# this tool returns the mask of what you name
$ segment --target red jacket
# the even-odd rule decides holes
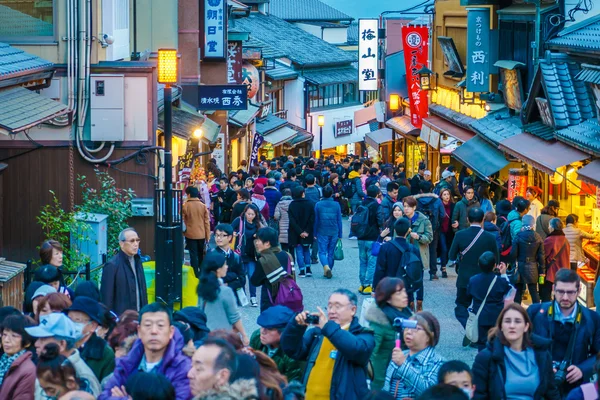
[[[546,266],[546,280],[550,282],[554,282],[554,278],[558,270],[562,268],[570,268],[570,246],[562,230],[554,230],[544,241],[545,262]]]
[[[31,351],[27,351],[14,361],[5,375],[0,391],[0,399],[23,400],[34,400],[34,394],[36,375],[36,368],[34,364],[31,360],[32,355]]]

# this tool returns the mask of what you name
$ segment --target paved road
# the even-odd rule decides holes
[[[459,359],[472,366],[477,350],[470,348],[463,348],[461,344],[464,334],[464,330],[454,317],[454,307],[456,275],[452,269],[447,279],[430,282],[427,275],[424,285],[424,309],[433,313],[439,320],[441,328],[441,338],[438,347],[439,353],[447,359]],[[329,294],[337,288],[345,288],[355,291],[359,297],[359,312],[365,296],[359,294],[357,290],[360,284],[358,279],[359,265],[357,241],[345,238],[343,241],[345,260],[336,263],[331,281],[322,277],[322,268],[320,264],[312,266],[314,276],[310,278],[299,278],[298,283],[303,292],[306,308],[310,311],[315,311],[318,305],[325,311]],[[249,335],[257,328],[256,320],[259,313],[258,308],[245,307],[242,311],[244,325]],[[344,236],[348,237],[349,223],[346,217],[344,222]]]

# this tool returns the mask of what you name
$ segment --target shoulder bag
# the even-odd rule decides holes
[[[239,217],[240,221],[238,231],[238,243],[233,252],[240,256],[241,256],[243,243],[245,240],[244,233],[243,229],[244,225],[243,217],[241,216]]]
[[[466,332],[465,334],[468,339],[473,343],[477,343],[479,339],[478,319],[485,305],[487,298],[491,291],[498,277],[495,276],[490,285],[488,289],[487,293],[476,314],[470,311],[469,312],[469,316],[465,328]]]
[[[484,230],[482,227],[469,245],[461,252],[458,254],[457,259],[452,265],[448,265],[448,267],[456,267],[456,271],[458,274],[458,265],[462,260],[464,256],[472,247],[476,242],[481,235],[483,234]]]

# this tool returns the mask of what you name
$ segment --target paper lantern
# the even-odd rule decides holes
[[[565,176],[566,167],[559,167],[554,174],[550,175],[549,178],[550,183],[554,185],[559,185],[563,182],[564,174]]]
[[[260,76],[259,72],[255,66],[248,62],[244,62],[242,66],[242,84],[247,85],[248,91],[248,99],[254,98],[258,91],[259,87]]]
[[[567,192],[572,195],[576,195],[580,193],[582,185],[582,183],[578,178],[577,170],[575,168],[571,168],[567,171],[566,176],[567,180],[566,184]]]

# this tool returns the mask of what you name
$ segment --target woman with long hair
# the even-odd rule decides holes
[[[544,250],[546,274],[544,283],[540,284],[539,291],[541,302],[546,302],[551,300],[552,296],[552,288],[556,273],[562,268],[570,268],[570,246],[563,230],[565,226],[559,218],[554,218],[549,221],[548,228],[550,233],[544,241]]]
[[[222,284],[222,278],[226,276],[228,267],[226,263],[226,258],[224,254],[217,252],[209,252],[204,260],[201,269],[202,273],[200,277],[200,282],[197,289],[199,300],[199,307],[203,310],[207,317],[207,325],[210,330],[224,329],[228,330],[232,329],[240,334],[245,345],[248,345],[249,339],[246,333],[242,322],[235,295],[232,289]]]
[[[380,234],[381,240],[386,241],[392,240],[395,234],[394,229],[394,225],[396,221],[400,218],[404,216],[404,207],[402,202],[395,202],[392,207],[392,212],[390,216],[386,222],[385,220],[384,228]]]
[[[439,255],[441,263],[441,268],[442,278],[448,278],[446,268],[449,260],[448,259],[449,250],[454,237],[454,231],[452,227],[451,218],[455,204],[453,200],[452,192],[450,188],[445,188],[440,191],[439,197],[445,210],[445,215],[440,222]]]
[[[247,204],[241,216],[233,220],[232,225],[234,231],[235,241],[235,249],[240,252],[245,272],[249,281],[256,267],[256,250],[254,244],[255,235],[258,230],[267,225],[262,222],[260,212],[257,206],[253,204]],[[250,299],[250,303],[253,308],[258,306],[256,295],[256,287],[249,282]]]
[[[495,327],[491,329],[488,338],[488,347],[477,355],[473,367],[473,383],[475,387],[474,399],[499,400],[524,399],[539,400],[543,399],[552,400],[559,400],[561,396],[554,382],[554,376],[552,359],[548,350],[552,340],[530,334],[533,327],[528,314],[522,306],[516,303],[511,303],[502,310],[497,320]]]

